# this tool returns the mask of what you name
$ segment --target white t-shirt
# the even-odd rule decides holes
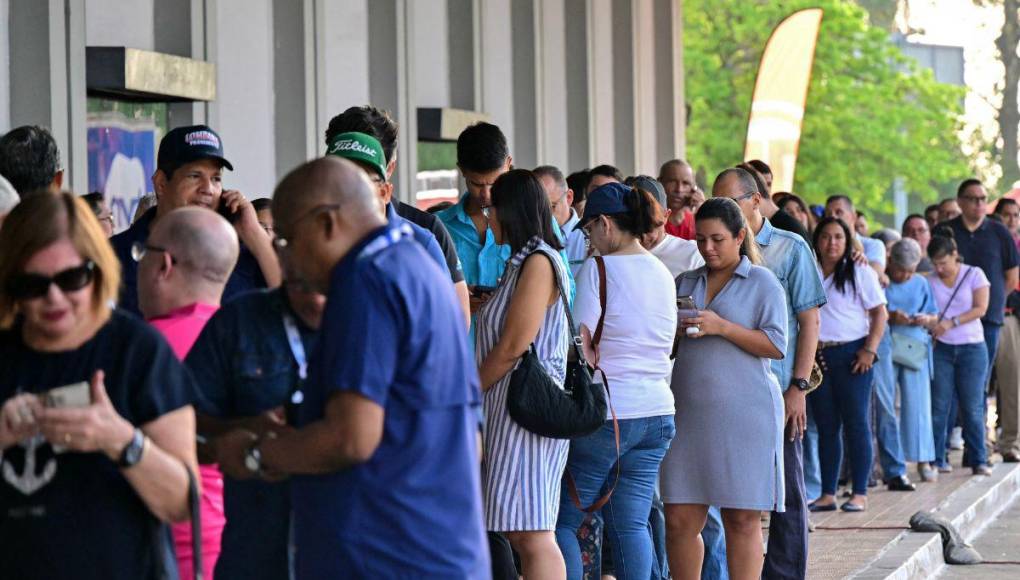
[[[840,292],[836,287],[833,275],[823,278],[823,287],[828,301],[820,308],[820,326],[819,341],[851,342],[867,336],[870,330],[869,310],[877,306],[887,304],[886,298],[874,269],[869,266],[855,265],[856,292],[848,279],[844,286],[844,292]]]
[[[704,260],[699,251],[696,243],[682,238],[666,234],[660,243],[649,251],[664,263],[674,278],[685,272],[697,269],[704,265]]]
[[[618,419],[631,419],[675,414],[674,402],[669,383],[672,367],[669,357],[675,336],[677,321],[674,280],[665,266],[652,254],[642,253],[637,255],[605,256],[607,279],[607,309],[602,336],[599,346],[600,366],[606,373],[613,405]],[[589,259],[583,265],[576,280],[577,286],[574,308],[576,323],[587,328],[593,335],[601,312],[598,269],[594,259]]]

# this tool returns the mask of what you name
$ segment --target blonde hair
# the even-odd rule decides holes
[[[12,277],[22,274],[22,269],[32,256],[54,243],[67,239],[81,256],[95,264],[95,277],[93,283],[93,313],[103,322],[110,316],[109,304],[117,298],[121,279],[120,263],[94,214],[83,200],[68,192],[41,192],[28,195],[7,216],[0,231],[0,301],[0,329],[10,329],[18,314],[17,301],[7,293],[7,287]]]

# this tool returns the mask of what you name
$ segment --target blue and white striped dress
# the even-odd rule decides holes
[[[510,372],[484,393],[485,428],[484,433],[483,489],[487,530],[500,532],[517,531],[554,530],[560,503],[561,480],[567,459],[569,441],[542,437],[523,429],[509,416],[506,403]],[[558,252],[536,237],[512,257],[496,291],[490,300],[478,313],[476,329],[476,360],[480,364],[499,340],[523,262],[531,253],[542,252],[549,257],[562,288],[568,284],[565,266]],[[541,363],[550,376],[562,384],[565,377],[567,352],[569,341],[568,325],[562,302],[558,300],[547,311],[534,343]]]

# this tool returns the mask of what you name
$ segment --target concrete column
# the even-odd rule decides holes
[[[478,0],[447,0],[447,45],[450,98],[450,107],[474,111],[476,103],[475,65],[476,55],[474,50],[475,42],[475,22]]]
[[[308,95],[306,90],[305,11],[306,0],[272,0],[273,49],[273,77],[272,81],[274,94],[273,113],[274,122],[275,168],[278,181],[291,170],[315,155],[316,147],[316,137],[314,125],[310,127],[307,122]]]
[[[613,0],[611,10],[613,20],[611,35],[604,38],[611,38],[613,65],[613,116],[615,148],[615,157],[611,160],[596,159],[596,163],[613,163],[625,175],[631,174],[634,168],[636,144],[634,127],[636,123],[635,112],[635,46],[636,38],[634,4],[633,0]],[[600,42],[606,41],[600,37]]]
[[[512,153],[514,164],[519,167],[531,168],[536,166],[539,155],[539,121],[537,115],[537,106],[538,80],[543,62],[543,56],[538,46],[536,14],[539,10],[531,0],[512,0],[511,9],[511,27],[513,32],[511,45],[512,57],[512,84],[503,89],[510,92],[513,102],[513,117],[512,126],[502,127],[509,137],[512,128]]]
[[[507,137],[511,152],[516,157],[514,123],[514,93],[513,40],[511,0],[477,0],[475,19],[475,40],[474,44],[475,62],[475,110],[489,114],[492,122],[501,127]]]
[[[683,158],[686,154],[685,148],[686,111],[684,89],[682,0],[655,0],[655,115],[657,154],[658,164],[673,158]]]
[[[410,3],[413,10],[414,31],[415,85],[417,107],[451,107],[451,62],[449,42],[450,34],[450,24],[447,17],[449,9],[448,0],[414,0]]]
[[[315,114],[317,152],[324,153],[325,147],[323,135],[330,119],[350,107],[371,102],[369,91],[370,82],[369,57],[370,44],[369,17],[369,4],[367,0],[313,0],[314,10],[312,15],[315,44],[314,48]],[[386,42],[394,43],[395,39],[387,37]]]
[[[647,174],[654,175],[657,168],[657,137],[656,98],[657,94],[656,77],[656,52],[654,0],[637,0],[632,4],[633,78],[632,84],[634,105],[633,114],[633,128],[634,150],[633,174]]]
[[[589,60],[589,0],[564,0],[564,16],[563,39],[565,43],[565,86],[564,94],[567,104],[564,117],[566,121],[567,155],[566,166],[561,168],[566,172],[576,171],[591,166],[593,151],[590,111],[592,104],[592,96],[590,91]]]
[[[86,91],[85,78],[85,0],[38,0],[33,2],[16,1],[8,4],[10,124],[16,126],[31,124],[44,126],[50,129],[60,150],[66,186],[77,191],[84,191],[87,186],[87,144],[85,124]]]
[[[215,18],[215,33],[208,36],[216,52],[210,55],[217,65],[217,98],[209,107],[209,123],[222,137],[225,150],[236,170],[224,176],[225,187],[241,190],[251,199],[270,195],[276,183],[275,112],[274,99],[273,8],[271,0],[215,0],[214,18],[207,18],[207,32]],[[238,14],[244,14],[244,26],[234,25]]]
[[[10,50],[9,39],[9,0],[0,0],[0,135],[10,129],[10,61],[9,54]]]
[[[535,24],[536,58],[536,82],[537,164],[552,164],[564,170],[568,169],[568,128],[567,71],[566,8],[564,0],[547,0],[536,5]]]
[[[86,43],[90,46],[121,46],[146,50],[154,50],[154,38],[156,25],[163,26],[163,22],[154,20],[155,0],[133,0],[126,2],[119,0],[85,0],[86,12]],[[165,7],[161,7],[160,16],[166,16]],[[169,3],[177,3],[175,0]]]
[[[369,86],[370,90],[368,102],[390,111],[400,126],[397,169],[393,177],[398,198],[406,202],[413,202],[417,161],[417,110],[415,102],[415,66],[414,43],[415,33],[414,10],[410,0],[373,0],[368,6]]]
[[[587,61],[589,97],[589,155],[590,165],[605,163],[617,163],[617,150],[618,146],[614,124],[616,107],[614,96],[615,77],[614,72],[617,67],[618,58],[614,58],[614,28],[621,25],[614,21],[613,0],[588,0],[587,29]],[[630,67],[629,57],[622,60],[622,66]]]

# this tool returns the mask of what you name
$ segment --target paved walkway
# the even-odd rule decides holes
[[[934,509],[950,495],[972,478],[971,470],[959,468],[961,452],[956,451],[951,454],[951,462],[955,469],[953,473],[941,475],[937,483],[921,483],[915,471],[909,475],[918,487],[915,492],[890,492],[883,485],[869,490],[869,506],[866,512],[859,513],[829,512],[811,514],[811,520],[816,526],[816,531],[810,534],[808,578],[812,580],[843,579],[870,563],[888,543],[909,526],[909,518],[918,511]],[[1017,569],[1012,579],[1020,578],[1020,569]]]

